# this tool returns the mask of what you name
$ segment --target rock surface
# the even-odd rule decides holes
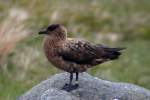
[[[86,73],[83,73],[79,74],[79,88],[70,92],[67,92],[61,89],[64,85],[66,83],[69,81],[69,74],[67,73],[61,73],[49,78],[46,80],[37,85],[27,92],[18,98],[16,99],[19,100],[150,100],[150,91],[138,86],[130,84],[124,83],[119,83],[111,82],[99,79],[95,77],[93,77]]]

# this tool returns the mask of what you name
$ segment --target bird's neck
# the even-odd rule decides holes
[[[64,41],[66,40],[67,36],[68,35],[64,32],[56,32],[54,31],[50,34],[52,35],[48,35],[49,38],[48,39],[55,42]]]
[[[59,36],[46,36],[44,39],[44,46],[51,48],[58,46],[60,43],[61,42],[66,41],[66,37],[64,36],[65,37]]]

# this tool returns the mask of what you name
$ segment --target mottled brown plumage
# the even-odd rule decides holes
[[[54,25],[51,25],[46,29],[38,33],[41,34],[47,34],[44,38],[44,48],[45,54],[49,61],[55,66],[60,69],[68,72],[72,74],[72,73],[76,73],[78,75],[78,72],[83,72],[92,67],[93,66],[100,64],[106,61],[117,59],[121,53],[120,54],[120,50],[122,50],[122,48],[111,48],[98,44],[93,44],[89,42],[83,40],[71,38],[67,38],[67,31],[65,27],[61,25],[57,24],[52,24]],[[78,76],[76,77],[78,78]],[[72,79],[71,80],[72,82]]]

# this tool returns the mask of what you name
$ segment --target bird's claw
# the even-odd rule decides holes
[[[62,89],[63,90],[67,90],[65,91],[69,92],[78,88],[80,86],[77,84],[72,85],[74,84],[65,84]]]

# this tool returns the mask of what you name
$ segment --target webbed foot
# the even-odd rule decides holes
[[[67,90],[65,91],[69,92],[78,88],[80,86],[77,84],[72,85],[74,84],[65,84],[62,88],[62,90]]]

